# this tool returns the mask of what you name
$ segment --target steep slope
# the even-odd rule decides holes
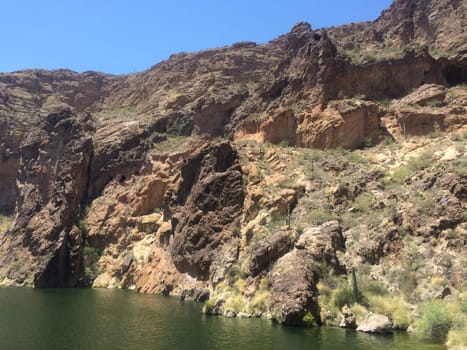
[[[332,289],[344,288],[339,278],[353,270],[371,272],[378,285],[415,303],[435,298],[447,288],[455,296],[462,295],[464,274],[466,188],[465,159],[466,108],[465,1],[398,0],[375,21],[316,30],[306,23],[299,23],[288,33],[261,46],[251,42],[194,53],[179,53],[143,72],[118,77],[94,72],[46,71],[34,70],[0,74],[0,285],[48,287],[77,286],[120,287],[208,301],[208,312],[215,313],[266,316],[287,324],[303,324],[312,317],[319,323],[337,317]],[[415,263],[417,245],[427,270],[419,260],[407,276],[406,264]],[[414,283],[412,290],[405,285],[401,275]],[[436,286],[426,285],[432,278],[438,278]],[[372,147],[364,151],[342,151]]]

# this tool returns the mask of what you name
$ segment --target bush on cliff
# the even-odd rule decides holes
[[[416,321],[415,326],[416,334],[422,339],[438,343],[444,343],[450,330],[455,325],[455,315],[449,311],[447,303],[439,300],[434,300],[421,306],[421,317]]]

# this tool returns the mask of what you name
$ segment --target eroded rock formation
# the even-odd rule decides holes
[[[211,297],[209,313],[271,317],[282,323],[297,325],[326,321],[332,312],[320,298],[328,292],[319,283],[329,278],[332,289],[340,286],[332,279],[354,268],[371,269],[374,278],[393,291],[405,291],[407,282],[420,300],[462,290],[462,261],[454,259],[465,250],[465,223],[466,193],[464,136],[467,116],[465,12],[464,1],[398,0],[375,21],[314,30],[308,23],[297,23],[290,32],[265,44],[243,42],[217,49],[175,55],[143,72],[120,76],[86,72],[28,70],[0,74],[0,285],[51,287],[93,286],[135,289],[142,292],[181,295],[184,299],[205,300]],[[426,266],[418,266],[413,247],[419,247]],[[431,277],[443,280],[432,289],[424,288]],[[388,263],[406,279],[396,279],[392,269],[383,270]],[[417,266],[405,274],[404,265]]]

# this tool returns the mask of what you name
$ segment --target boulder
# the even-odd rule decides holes
[[[343,241],[338,221],[331,221],[318,226],[313,226],[305,230],[296,243],[294,249],[280,258],[269,274],[271,285],[270,309],[274,319],[280,323],[288,325],[304,325],[303,317],[310,311],[318,324],[321,323],[319,306],[317,300],[318,292],[316,286],[318,279],[315,267],[325,261],[334,265],[340,266],[335,252],[343,249]]]
[[[363,320],[357,328],[357,331],[368,333],[382,333],[380,334],[389,333],[393,333],[393,324],[392,320],[388,317],[383,315],[377,314],[370,314]]]
[[[356,319],[355,315],[347,305],[344,305],[341,310],[340,317],[339,327],[345,328],[349,328],[353,329],[357,328]]]

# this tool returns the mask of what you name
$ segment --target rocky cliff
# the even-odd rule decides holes
[[[308,23],[299,23],[288,33],[263,45],[247,42],[201,52],[177,54],[143,72],[121,76],[84,72],[31,70],[0,74],[0,285],[51,287],[91,286],[135,289],[142,292],[172,294],[195,300],[209,300],[206,312],[271,317],[282,323],[300,325],[314,319],[318,324],[337,316],[332,306],[341,306],[332,291],[346,286],[341,280],[352,270],[363,271],[361,283],[370,289],[376,286],[416,303],[448,293],[458,296],[465,292],[466,198],[467,188],[465,156],[467,92],[466,9],[465,1],[397,0],[375,21],[314,30]]]

